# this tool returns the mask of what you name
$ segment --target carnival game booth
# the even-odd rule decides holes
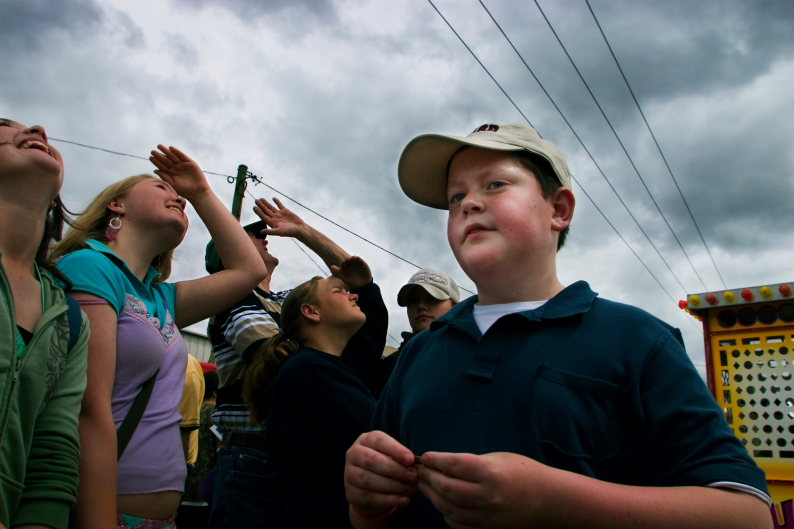
[[[766,474],[770,491],[775,504],[774,509],[776,528],[794,528],[794,401],[794,299],[791,282],[763,286],[690,294],[679,306],[702,321],[704,331],[707,380],[709,388],[720,405],[731,428]]]

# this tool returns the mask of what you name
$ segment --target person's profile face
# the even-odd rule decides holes
[[[29,127],[23,124],[7,118],[0,118],[0,166],[10,169],[15,167],[23,171],[44,171],[54,177],[58,191],[63,183],[63,159],[60,152],[50,144],[44,127],[37,125]]]
[[[363,324],[365,317],[357,303],[358,295],[350,292],[348,285],[340,279],[334,276],[327,277],[329,278],[319,280],[317,288],[318,307],[322,318],[326,320],[340,325]]]
[[[145,178],[136,183],[127,193],[113,200],[108,204],[108,208],[112,213],[123,215],[126,223],[132,223],[143,228],[154,230],[163,237],[168,237],[175,247],[181,242],[188,228],[189,222],[186,210],[186,200],[178,194],[170,184],[158,178]]]
[[[257,251],[257,252],[265,265],[269,273],[272,273],[279,263],[279,260],[269,252],[268,245],[269,243],[266,235],[262,235],[247,231],[248,235]]]

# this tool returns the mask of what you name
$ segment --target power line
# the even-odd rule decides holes
[[[50,140],[74,145],[86,148],[97,150],[108,153],[123,156],[149,161],[148,158],[103,148],[88,145],[72,141],[49,137]],[[291,239],[301,252],[324,274],[325,270],[313,259],[309,253],[304,250],[298,242],[293,239]],[[226,177],[229,183],[233,183],[236,177],[229,175],[202,170],[206,174]],[[393,343],[400,343],[391,334],[387,332],[387,336],[392,339]],[[255,198],[246,188],[246,192],[255,200]],[[473,293],[462,287],[461,287],[462,290]]]
[[[47,137],[51,140],[69,144],[113,154],[147,161],[149,161],[149,158],[137,155],[130,154],[99,147],[68,140],[51,137]],[[202,170],[206,174],[226,177],[230,182],[234,182],[236,177],[234,176]]]
[[[617,197],[621,202],[647,239],[657,252],[662,260],[667,266],[674,278],[678,283],[682,290],[686,293],[686,290],[680,282],[675,274],[661,255],[659,251],[650,239],[625,205],[615,189],[611,185],[598,164],[570,123],[561,111],[545,88],[531,69],[527,66],[529,71],[538,83],[541,88],[566,122],[576,138],[578,139],[580,144],[593,162],[596,167],[610,186]],[[590,195],[582,184],[576,178],[572,176],[573,181],[577,183],[591,203],[602,217],[628,248],[656,282],[674,304],[676,302],[674,298],[656,275],[634,249],[631,245],[622,235],[612,223]],[[474,55],[471,49],[454,29],[439,10],[433,5],[431,0],[428,1],[439,15],[447,24],[456,36],[471,54]],[[521,114],[532,127],[531,123],[522,112]],[[479,64],[485,69],[484,65],[475,57]],[[523,62],[523,57],[518,53],[519,56]],[[488,71],[489,77],[493,78]],[[487,8],[483,5],[487,12]],[[512,47],[512,42],[509,41]],[[505,93],[504,89],[501,90]]]
[[[529,124],[534,127],[529,119],[521,110],[501,85],[484,65],[473,51],[460,36],[454,28],[441,13],[432,1],[433,0],[427,0],[437,13],[466,48],[472,56],[480,65],[483,69],[511,103],[514,107]]]
[[[585,1],[601,34],[638,110],[668,171],[682,200],[700,238],[707,251],[708,255],[724,289],[727,288],[726,284],[708,245],[704,237],[674,174],[646,117],[608,40],[588,0]]]
[[[574,135],[618,200],[637,226],[645,238],[655,251],[677,283],[683,292],[687,291],[672,268],[652,239],[631,211],[617,190],[596,161],[594,157],[572,125],[543,84],[539,79],[499,24],[481,0],[479,0],[481,5],[522,62],[564,121]],[[577,182],[581,186],[581,182]]]
[[[627,158],[635,173],[639,179],[655,207],[689,263],[692,269],[702,285],[704,290],[708,288],[692,262],[682,243],[655,199],[646,182],[619,136],[611,122],[574,61],[545,13],[539,4],[538,0],[533,0],[556,39],[571,64],[605,120]]]
[[[418,269],[422,267],[385,248],[325,216],[288,195],[264,182],[258,177],[252,173],[248,174],[256,184],[261,184],[278,194],[326,221],[390,255],[407,263]],[[50,140],[74,145],[107,153],[149,161],[148,158],[85,144],[68,140],[50,137]],[[206,174],[224,177],[230,182],[234,182],[237,177],[226,174],[202,170]],[[459,285],[460,289],[471,294],[476,294],[468,289]],[[324,271],[314,260],[309,257],[316,266],[324,273]],[[255,200],[255,197],[246,188],[246,192]],[[302,252],[304,250],[299,246]]]

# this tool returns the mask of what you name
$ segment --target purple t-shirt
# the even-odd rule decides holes
[[[90,248],[67,255],[57,265],[73,284],[74,290],[88,292],[107,300],[118,313],[116,348],[116,369],[112,399],[112,411],[117,429],[121,425],[142,385],[159,369],[152,393],[144,413],[119,462],[118,469],[118,494],[135,494],[165,491],[183,491],[186,474],[186,466],[179,429],[179,403],[183,390],[187,359],[187,347],[174,322],[175,284],[154,282],[158,273],[152,267],[143,281],[139,280],[119,257],[107,246],[97,241],[88,241]]]

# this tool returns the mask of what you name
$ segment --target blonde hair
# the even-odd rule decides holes
[[[283,303],[280,318],[282,329],[256,350],[251,361],[244,374],[242,397],[250,410],[253,423],[264,423],[269,410],[273,386],[279,370],[286,360],[300,348],[305,339],[301,333],[303,320],[301,306],[305,304],[316,304],[318,300],[317,290],[320,277],[316,276],[293,289]]]
[[[107,207],[111,201],[127,194],[136,184],[149,179],[158,180],[155,176],[148,174],[139,174],[124,179],[109,186],[99,193],[80,216],[72,223],[72,227],[63,238],[53,249],[51,256],[53,260],[70,253],[87,247],[86,241],[90,239],[106,242],[105,233],[109,220],[114,215]],[[150,264],[160,273],[157,282],[164,282],[170,275],[174,248],[156,256]]]

